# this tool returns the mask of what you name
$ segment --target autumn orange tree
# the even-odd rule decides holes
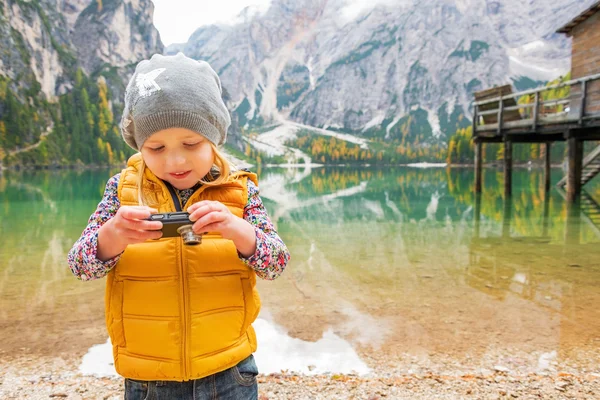
[[[297,148],[308,154],[316,162],[331,164],[349,163],[354,164],[374,164],[378,165],[385,164],[389,165],[422,161],[439,162],[444,160],[445,148],[438,143],[408,144],[403,140],[373,140],[369,142],[368,148],[364,148],[359,145],[331,136],[324,136],[305,131],[300,131],[295,138],[286,142],[288,146]]]

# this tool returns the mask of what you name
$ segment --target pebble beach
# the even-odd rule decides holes
[[[360,376],[353,374],[330,374],[308,375],[285,371],[258,375],[260,400],[306,399],[363,399],[368,400],[385,399],[600,399],[600,374],[596,372],[585,372],[573,373],[562,371],[522,374],[498,365],[494,369],[477,374],[460,374],[446,375],[423,371],[411,374],[388,371],[384,368],[376,368],[377,372],[368,376]],[[123,398],[123,380],[118,377],[98,377],[82,375],[78,370],[77,362],[60,358],[29,359],[25,357],[4,362],[0,377],[0,399],[91,399],[110,400]]]

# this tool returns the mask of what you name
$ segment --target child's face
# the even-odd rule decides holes
[[[213,165],[214,161],[214,153],[209,141],[199,134],[184,128],[170,128],[152,134],[144,143],[140,151],[147,166],[157,177],[172,184],[177,189],[187,189],[192,187],[205,177]]]

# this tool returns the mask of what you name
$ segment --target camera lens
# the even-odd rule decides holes
[[[202,238],[201,234],[196,234],[193,230],[191,225],[185,225],[178,228],[177,231],[181,236],[184,244],[191,246],[201,244]]]

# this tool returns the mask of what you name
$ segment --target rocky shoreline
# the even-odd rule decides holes
[[[594,373],[575,374],[567,373],[513,375],[509,372],[499,369],[489,374],[440,375],[431,373],[419,374],[404,374],[385,376],[365,376],[333,374],[313,375],[301,375],[284,371],[280,373],[259,376],[259,400],[308,399],[464,399],[598,399],[600,394],[600,374]],[[0,399],[93,399],[110,400],[123,398],[122,379],[115,377],[101,378],[81,375],[77,370],[77,363],[59,358],[50,358],[42,360],[21,358],[4,362],[0,374]]]

